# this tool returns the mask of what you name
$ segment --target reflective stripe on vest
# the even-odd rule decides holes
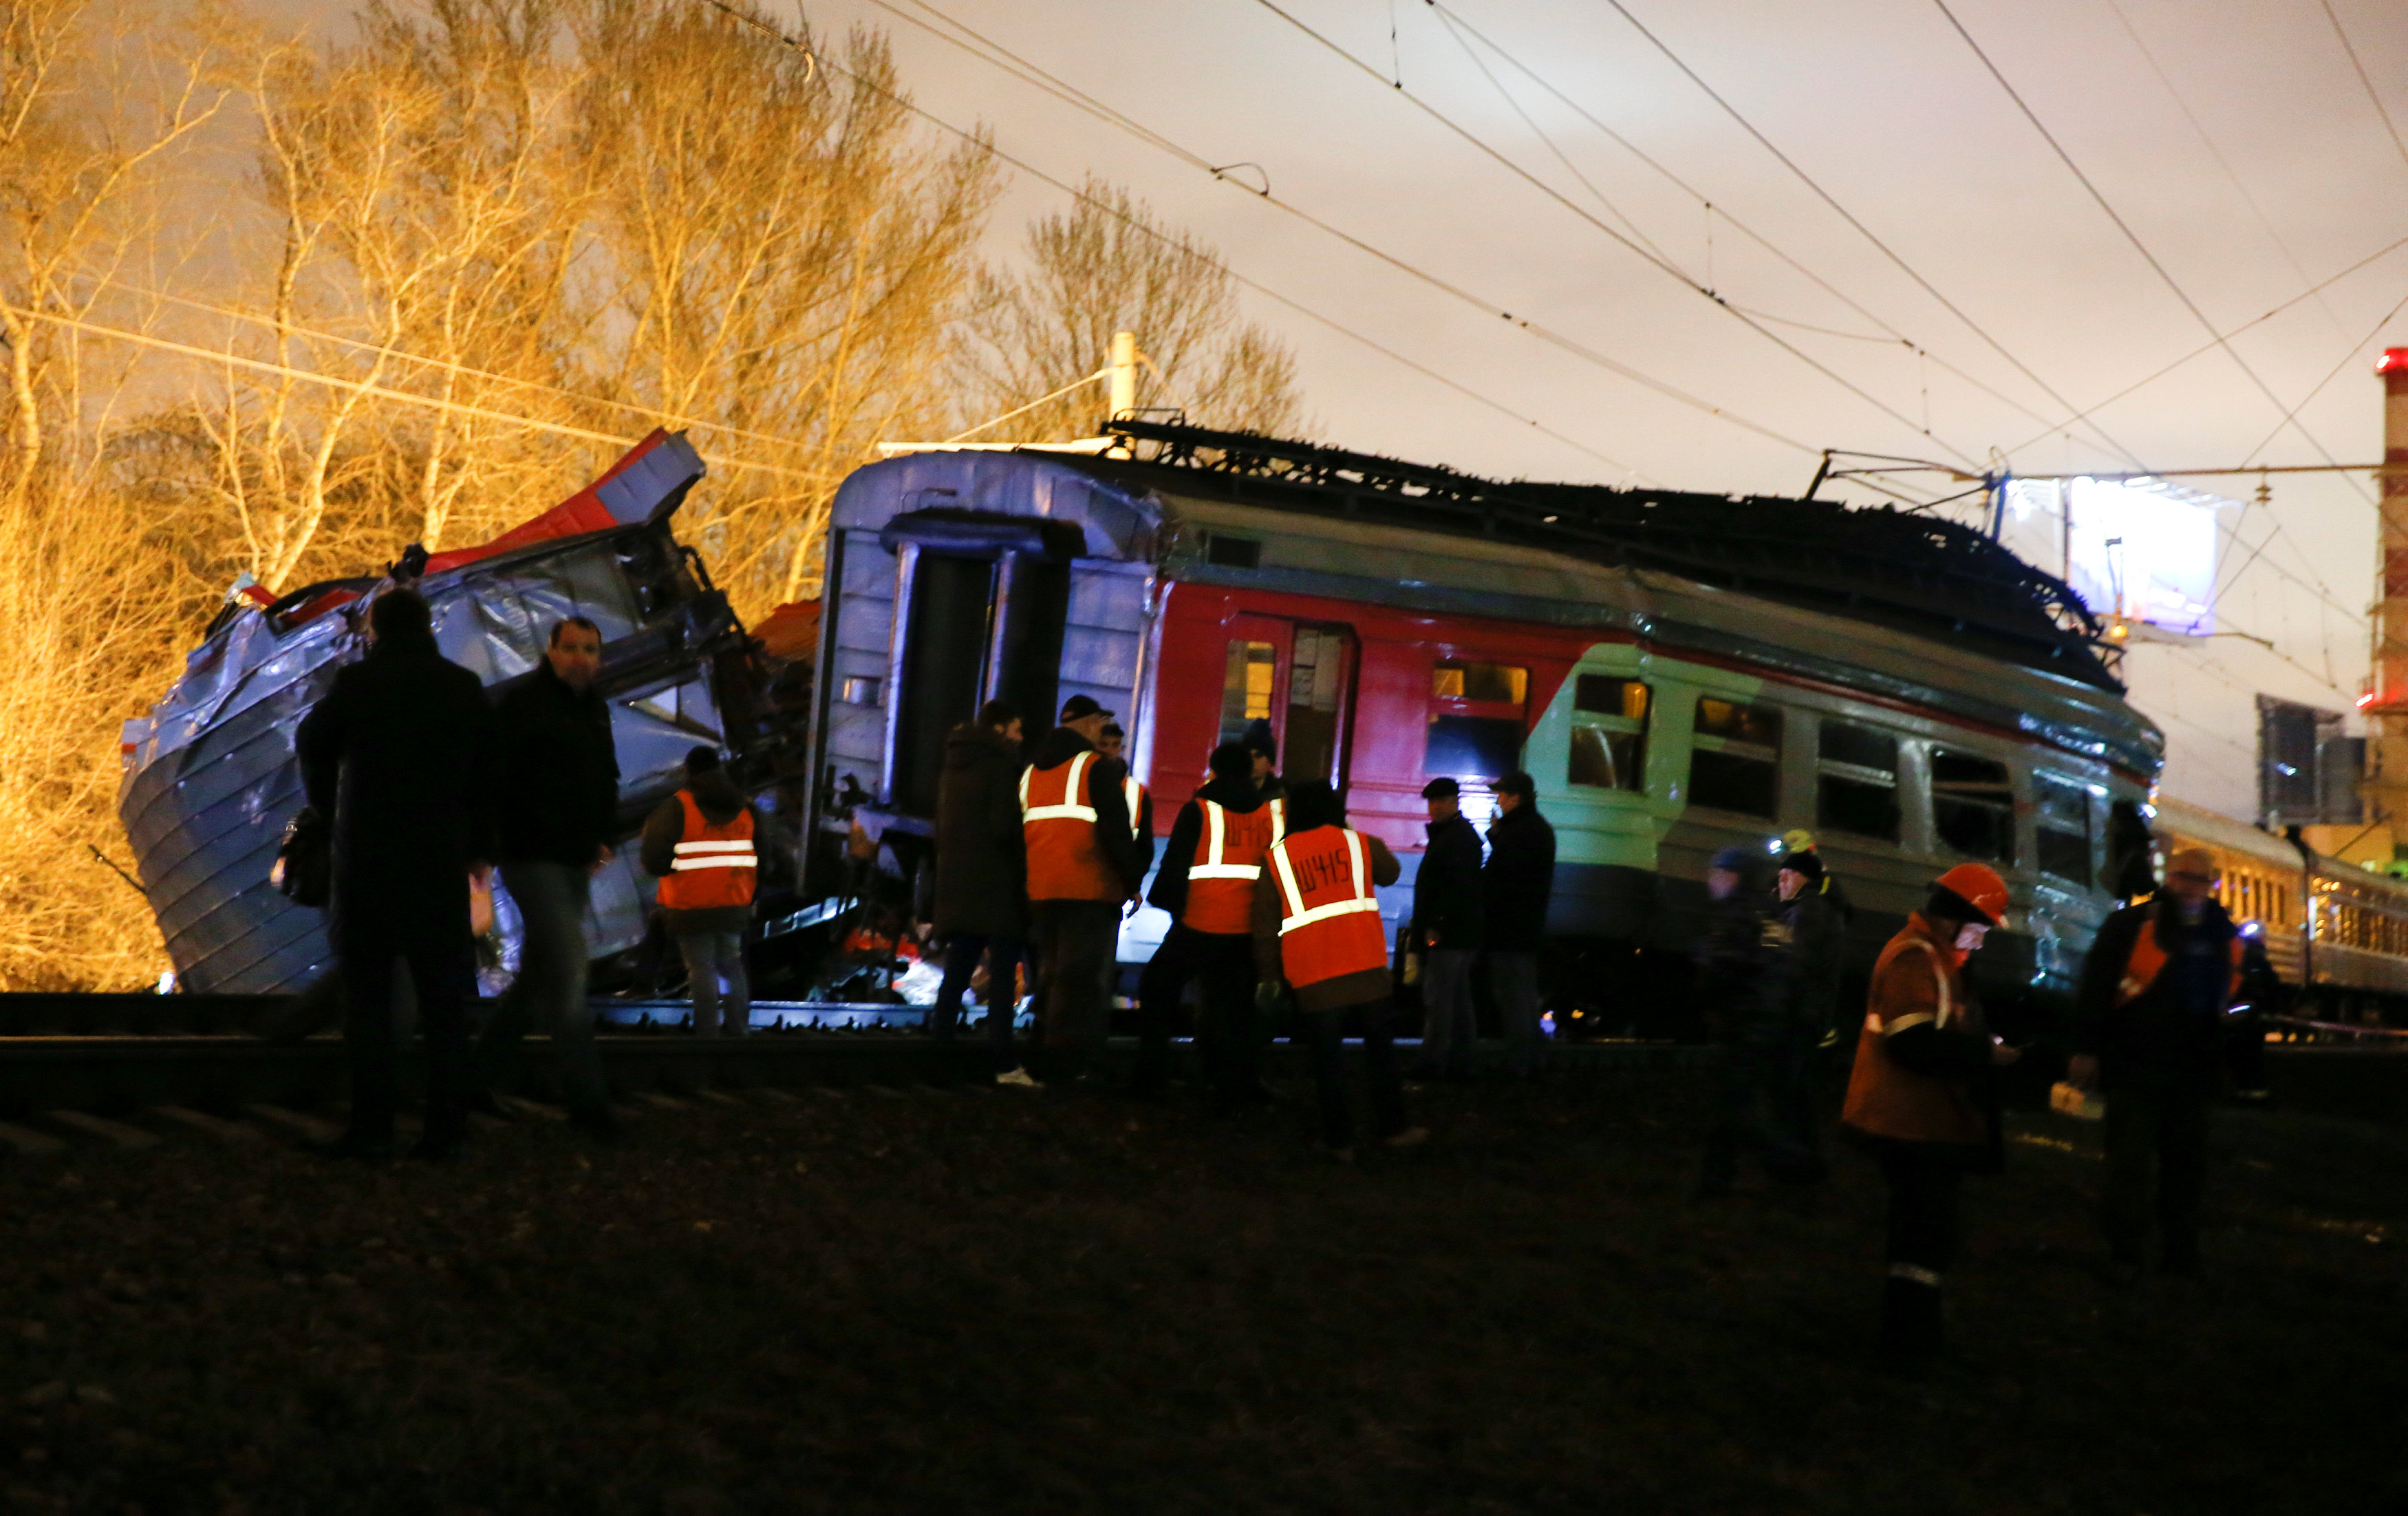
[[[1030,900],[1114,900],[1123,892],[1099,849],[1089,777],[1096,754],[1084,750],[1054,768],[1025,770],[1019,785],[1027,867],[1027,892]]]
[[[690,790],[680,790],[678,797],[683,810],[681,839],[674,847],[671,873],[662,878],[658,891],[659,904],[668,910],[712,909],[751,904],[754,894],[757,862],[753,840],[753,818],[749,806],[724,825],[713,825],[703,816]]]
[[[1346,828],[1317,828],[1305,833],[1284,837],[1268,851],[1282,895],[1281,946],[1283,974],[1291,985],[1301,986],[1387,966],[1387,948],[1369,871],[1368,848],[1361,835]],[[1298,845],[1326,831],[1335,831],[1343,852],[1328,859],[1346,870],[1342,884],[1330,868],[1310,889],[1299,883],[1291,855]],[[1343,891],[1340,898],[1311,903],[1312,895],[1329,893],[1334,887]],[[1324,841],[1312,846],[1313,855],[1329,845]]]
[[[1140,818],[1145,787],[1132,776],[1124,779],[1124,791],[1133,839],[1142,836]]]
[[[1186,873],[1188,888],[1180,920],[1193,930],[1218,934],[1241,934],[1250,931],[1254,887],[1261,875],[1261,858],[1283,835],[1281,812],[1267,808],[1249,813],[1233,813],[1218,802],[1200,799],[1197,801],[1203,819],[1197,847]]]
[[[1085,793],[1084,775],[1095,756],[1092,752],[1081,752],[1068,760],[1064,801],[1030,806],[1031,779],[1040,773],[1049,776],[1061,772],[1061,768],[1041,771],[1032,768],[1023,772],[1019,790],[1024,822],[1055,819],[1079,820],[1092,825],[1098,817],[1092,804],[1081,803]]]

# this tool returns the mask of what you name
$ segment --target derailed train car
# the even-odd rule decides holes
[[[784,752],[771,676],[697,556],[675,538],[671,518],[705,469],[682,436],[655,431],[587,489],[492,543],[428,556],[413,547],[388,573],[310,585],[271,600],[258,589],[233,598],[165,699],[123,731],[120,814],[180,985],[195,992],[297,993],[320,979],[332,965],[322,913],[290,902],[268,881],[282,830],[304,802],[292,733],[342,665],[362,656],[366,605],[395,582],[412,583],[430,601],[439,648],[497,691],[536,669],[554,622],[580,614],[601,628],[604,661],[595,684],[608,701],[622,773],[620,833],[632,834],[651,807],[675,789],[683,754],[699,743],[731,752],[739,777],[764,784]],[[597,959],[624,952],[643,940],[652,886],[625,847],[595,880],[587,931]],[[770,846],[764,884],[774,890],[792,858]],[[512,915],[506,894],[495,904],[506,923]]]
[[[928,844],[945,730],[991,696],[1012,700],[1039,724],[1074,692],[1120,712],[1161,830],[1201,780],[1208,750],[1259,719],[1279,734],[1283,772],[1340,786],[1355,823],[1398,849],[1407,874],[1381,898],[1392,931],[1407,906],[1423,836],[1422,785],[1434,774],[1457,777],[1476,821],[1497,775],[1526,769],[1558,833],[1554,999],[1603,1030],[1651,1029],[1646,984],[1670,988],[1701,913],[1705,859],[1726,845],[1770,850],[1785,829],[1808,827],[1858,905],[1854,945],[1860,966],[1944,868],[1968,857],[1995,864],[2014,888],[2016,926],[1978,960],[2000,999],[2061,998],[2098,924],[2120,897],[2145,887],[2148,790],[2163,760],[2161,733],[2123,700],[2095,622],[2065,587],[1978,533],[1940,520],[1800,500],[1482,481],[1448,471],[1264,438],[1129,422],[1111,452],[929,450],[870,465],[849,477],[834,504],[813,733],[818,773],[808,887],[840,888],[843,830],[867,825],[906,861]],[[1145,959],[1168,923],[1144,909],[1123,930],[1123,962]],[[826,813],[838,781],[872,798],[840,819]]]

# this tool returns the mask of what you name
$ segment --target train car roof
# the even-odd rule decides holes
[[[1001,531],[1010,518],[1048,517],[1057,534],[1078,528],[1077,556],[1145,562],[1180,580],[1264,588],[1513,621],[1584,627],[1955,715],[2114,763],[2145,780],[2162,765],[2162,736],[2114,686],[2042,657],[2010,658],[2000,642],[1899,617],[1891,636],[1867,635],[1868,617],[1766,593],[1753,582],[1718,584],[1599,549],[1595,540],[1514,527],[1521,501],[1500,503],[1498,529],[1479,529],[1466,517],[1474,506],[1430,504],[1426,495],[1349,508],[1330,491],[1171,462],[1106,459],[1043,452],[931,451],[901,455],[856,471],[840,487],[832,515],[837,526],[890,534]]]
[[[2215,812],[2162,795],[2153,802],[2157,812],[2155,830],[2181,839],[2237,852],[2281,870],[2297,871],[2302,862],[2300,849],[2285,838]]]

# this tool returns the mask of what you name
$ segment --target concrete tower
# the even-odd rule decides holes
[[[2379,564],[2382,594],[2372,619],[2372,663],[2370,687],[2360,703],[2369,719],[2366,773],[2361,791],[2371,821],[2387,822],[2397,856],[2408,852],[2408,348],[2386,349],[2376,368],[2385,385],[2385,469],[2380,484]]]

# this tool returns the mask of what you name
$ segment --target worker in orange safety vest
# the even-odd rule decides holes
[[[1414,1146],[1428,1135],[1408,1118],[1394,1036],[1387,937],[1374,887],[1394,884],[1401,874],[1397,859],[1379,838],[1346,828],[1342,802],[1325,781],[1297,779],[1286,785],[1287,834],[1270,847],[1254,891],[1252,927],[1259,996],[1268,1001],[1284,990],[1292,995],[1311,1045],[1326,1148],[1334,1157],[1352,1161],[1354,1127],[1344,1077],[1342,1040],[1349,1021],[1359,1021],[1376,1139],[1392,1148]]]
[[[1133,1092],[1151,1097],[1164,1092],[1169,1076],[1169,1033],[1188,982],[1201,978],[1205,1013],[1197,1036],[1216,1105],[1225,1109],[1260,1102],[1260,1028],[1256,1015],[1253,952],[1249,939],[1254,896],[1266,852],[1284,832],[1284,803],[1261,800],[1254,776],[1254,754],[1234,741],[1215,746],[1208,760],[1210,778],[1179,811],[1147,899],[1172,921],[1140,979],[1140,1042]]]
[[[1033,936],[1039,966],[1037,1003],[1039,1035],[1054,1077],[1079,1078],[1105,1035],[1118,922],[1124,906],[1134,902],[1144,873],[1131,819],[1125,764],[1097,751],[1096,741],[1113,714],[1084,694],[1072,696],[1061,708],[1061,723],[1041,740],[1019,787]]]
[[[750,991],[742,947],[755,893],[758,863],[755,852],[756,813],[727,775],[714,748],[695,745],[684,759],[685,785],[649,816],[642,836],[641,859],[647,871],[659,877],[658,901],[688,971],[695,1035],[712,1036],[724,1029],[725,1036],[742,1036],[750,1027]]]
[[[1938,1357],[1942,1346],[1942,1286],[1957,1249],[1959,1181],[1966,1172],[1996,1169],[2000,1149],[1994,1073],[2021,1055],[1991,1033],[1962,974],[1963,962],[2007,917],[2010,893],[2000,874],[1984,864],[1969,863],[1953,868],[1937,879],[1922,910],[1912,915],[1876,960],[1842,1125],[1879,1161],[1888,1187],[1887,1267],[1880,1336],[1882,1358],[1892,1366],[1917,1368]]]

